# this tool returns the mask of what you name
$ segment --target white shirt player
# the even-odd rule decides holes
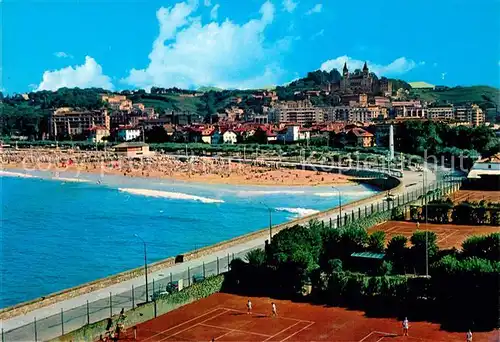
[[[275,303],[272,303],[272,313],[276,315],[277,313],[277,311]]]
[[[472,333],[470,330],[468,331],[466,337],[467,335],[467,342],[472,342]]]

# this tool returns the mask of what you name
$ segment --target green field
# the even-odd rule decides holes
[[[484,95],[496,102],[497,106],[500,105],[500,90],[496,88],[488,86],[470,86],[468,87],[456,87],[441,91],[432,90],[416,89],[411,90],[412,95],[419,98],[424,101],[442,103],[451,103],[455,105],[470,103],[474,103],[480,105],[486,104],[485,100],[482,96]]]

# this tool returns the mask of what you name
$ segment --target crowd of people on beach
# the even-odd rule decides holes
[[[272,183],[285,185],[297,182],[304,184],[317,184],[325,181],[334,182],[342,178],[340,175],[328,174],[317,172],[311,172],[299,173],[304,170],[283,169],[277,162],[254,160],[247,163],[234,162],[227,158],[222,158],[191,156],[181,158],[163,154],[157,154],[140,158],[129,158],[114,153],[92,152],[66,152],[50,150],[14,150],[1,153],[2,167],[8,166],[28,170],[50,171],[56,173],[67,171],[71,171],[118,175],[136,177],[173,178],[184,180],[222,180],[234,178],[241,182],[258,183],[262,182],[268,184]]]

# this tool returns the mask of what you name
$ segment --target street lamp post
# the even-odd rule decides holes
[[[147,256],[146,243],[138,234],[134,234],[134,236],[141,240],[143,242],[144,252],[144,262],[145,276],[146,294],[146,302],[149,302],[148,280],[147,259]]]
[[[338,191],[338,195],[339,211],[339,215],[341,219],[342,217],[342,205],[341,196],[341,192],[337,187],[333,186],[332,187],[334,190]]]
[[[426,276],[428,277],[428,248],[428,230],[427,226],[428,218],[427,191],[427,187],[426,180],[427,182],[426,176],[427,178],[426,171],[427,170],[426,165],[424,166],[423,179],[424,194],[425,216],[425,254],[426,252],[425,260]]]
[[[268,205],[263,202],[259,202],[263,205],[268,209],[269,213],[269,231],[270,237],[269,241],[271,244],[272,238],[272,210]]]

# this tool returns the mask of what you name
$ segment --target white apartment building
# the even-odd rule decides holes
[[[274,107],[275,111],[275,118],[276,122],[283,123],[297,123],[301,125],[306,124],[312,124],[319,123],[324,121],[324,113],[322,108],[314,106],[309,100],[305,100],[301,101],[285,101],[277,103]]]
[[[427,119],[432,120],[446,120],[446,121],[455,119],[454,118],[454,110],[453,106],[441,106],[437,107],[428,107],[427,110]]]
[[[118,140],[123,141],[131,141],[136,139],[140,137],[142,132],[141,129],[135,128],[119,128],[117,131],[117,136]]]

